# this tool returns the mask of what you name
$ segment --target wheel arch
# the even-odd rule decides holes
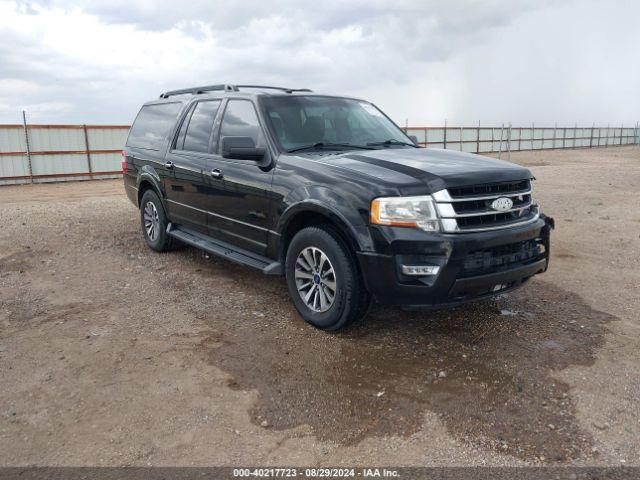
[[[340,212],[314,201],[305,201],[290,207],[281,218],[279,231],[280,237],[280,242],[278,256],[281,261],[284,262],[289,244],[297,232],[306,227],[324,225],[328,226],[334,230],[353,253],[353,254],[364,249],[360,238],[363,234]]]
[[[138,193],[137,197],[138,207],[140,207],[142,198],[145,192],[150,189],[154,190],[164,204],[164,192],[160,178],[156,171],[148,166],[142,168],[137,180]]]

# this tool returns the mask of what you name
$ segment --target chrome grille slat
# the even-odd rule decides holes
[[[534,222],[539,218],[538,206],[534,204],[531,195],[530,180],[519,180],[519,181],[457,187],[452,190],[462,195],[453,195],[446,189],[432,194],[444,233],[452,233],[479,232],[511,228]],[[513,207],[505,211],[494,210],[490,205],[491,201],[506,196],[514,201]],[[495,191],[495,193],[476,196],[465,196],[470,192],[484,192]]]
[[[526,191],[513,192],[502,194],[498,194],[486,196],[474,197],[451,197],[446,189],[436,192],[432,195],[437,202],[462,202],[473,201],[486,200],[493,199],[501,197],[515,197],[523,195],[531,195],[532,191],[531,189],[525,190]]]
[[[533,204],[530,200],[529,202],[521,206],[502,212],[493,212],[487,211],[459,214],[461,213],[451,213],[443,209],[441,211],[441,206],[448,205],[450,204],[436,204],[438,208],[441,218],[460,218],[480,216],[484,216],[489,215],[493,213],[506,213],[515,212],[523,210],[530,208]]]

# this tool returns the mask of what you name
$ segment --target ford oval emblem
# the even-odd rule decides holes
[[[498,211],[502,211],[502,212],[510,210],[513,206],[513,202],[510,198],[504,197],[500,197],[496,199],[491,203],[491,208]]]

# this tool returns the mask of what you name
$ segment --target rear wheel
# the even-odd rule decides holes
[[[173,238],[168,235],[166,231],[168,223],[167,217],[161,202],[157,194],[152,190],[147,190],[143,195],[140,206],[140,211],[141,227],[145,241],[150,248],[159,252],[166,251],[172,249],[174,244]]]
[[[289,246],[286,258],[286,276],[289,293],[296,308],[305,321],[320,329],[334,331],[344,327],[353,321],[364,316],[370,303],[370,298],[363,284],[354,257],[336,232],[328,227],[307,227],[296,233]]]

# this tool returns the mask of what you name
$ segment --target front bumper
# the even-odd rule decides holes
[[[495,295],[519,287],[534,275],[545,272],[548,266],[550,250],[550,232],[553,227],[553,219],[541,215],[538,221],[525,226],[489,232],[458,234],[429,233],[416,229],[393,227],[372,227],[372,234],[376,247],[376,252],[358,252],[358,259],[367,289],[380,304],[412,308],[435,308],[459,304],[467,301]],[[437,265],[441,268],[436,276],[410,277],[402,274],[401,265]]]

